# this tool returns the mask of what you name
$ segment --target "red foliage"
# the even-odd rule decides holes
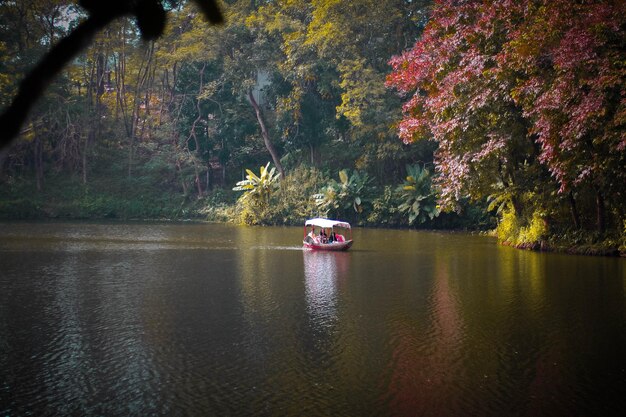
[[[431,18],[421,38],[413,48],[389,60],[393,69],[386,84],[411,97],[404,106],[404,118],[400,124],[399,135],[405,143],[428,137],[440,144],[435,159],[439,173],[442,202],[449,204],[465,194],[471,194],[477,186],[476,173],[487,183],[503,179],[503,172],[493,172],[493,160],[510,169],[519,141],[535,141],[539,150],[537,158],[554,176],[561,192],[586,181],[600,185],[624,160],[626,111],[625,70],[623,53],[626,1],[600,1],[572,2],[568,0],[487,0],[479,1],[441,0],[436,2]],[[522,135],[513,132],[523,124]],[[522,155],[522,160],[533,155]]]
[[[517,102],[524,108],[524,115],[533,122],[532,132],[541,146],[540,159],[559,182],[561,192],[586,180],[600,183],[607,174],[605,159],[614,152],[623,153],[624,123],[618,116],[623,111],[624,71],[621,54],[624,42],[624,2],[588,2],[581,4],[560,0],[549,2],[515,32],[507,46],[507,64],[524,75],[525,79],[518,90]],[[529,53],[524,51],[523,41],[528,33],[532,34],[536,45]]]

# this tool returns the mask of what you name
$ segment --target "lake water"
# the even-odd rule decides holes
[[[354,229],[354,247],[346,253],[325,253],[302,250],[302,228],[256,228],[206,224],[164,224],[0,223],[0,416],[124,415],[209,416],[602,416],[623,415],[626,404],[626,259],[534,253],[498,246],[492,238],[464,234]]]

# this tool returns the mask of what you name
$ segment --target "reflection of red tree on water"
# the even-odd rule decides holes
[[[434,285],[428,307],[429,326],[421,330],[415,328],[414,323],[400,322],[393,331],[392,339],[393,347],[388,396],[391,414],[400,416],[427,415],[442,415],[456,409],[451,402],[455,385],[454,380],[458,371],[460,342],[462,338],[462,325],[455,300],[449,286],[449,276],[447,264],[439,261],[436,265]]]
[[[534,376],[528,388],[528,397],[527,401],[528,415],[549,415],[546,411],[552,408],[555,414],[559,411],[563,412],[564,407],[569,406],[571,412],[570,416],[585,415],[583,410],[576,412],[574,403],[568,405],[560,403],[564,398],[569,399],[578,397],[574,391],[564,395],[568,389],[573,390],[573,385],[567,387],[562,384],[563,378],[561,374],[561,366],[559,363],[561,356],[559,354],[560,347],[558,341],[554,340],[546,344],[550,348],[538,357],[534,365]],[[555,391],[559,393],[560,399],[554,396]]]

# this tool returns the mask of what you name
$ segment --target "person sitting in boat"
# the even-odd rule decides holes
[[[311,229],[307,236],[312,243],[317,243],[319,242],[319,238],[316,235],[314,231],[314,226],[311,226]]]
[[[320,232],[320,236],[319,237],[321,242],[324,243],[328,243],[328,237],[324,229],[322,228]]]
[[[336,240],[336,236],[334,231],[330,234],[328,242],[331,243],[335,242]]]
[[[340,242],[345,242],[345,240],[344,236],[340,234],[336,234],[335,237],[334,235],[335,241]]]

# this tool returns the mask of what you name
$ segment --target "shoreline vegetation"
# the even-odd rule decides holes
[[[72,221],[157,222],[199,222],[240,224],[254,226],[301,226],[304,218],[320,215],[312,199],[295,207],[282,206],[285,202],[275,204],[274,209],[256,207],[257,213],[250,214],[251,207],[259,203],[230,190],[218,188],[209,193],[203,198],[167,195],[149,187],[144,189],[144,193],[128,192],[132,188],[119,186],[117,192],[110,190],[99,190],[95,187],[82,187],[75,181],[59,178],[39,193],[30,181],[16,181],[0,190],[0,221]],[[520,236],[519,230],[515,237],[503,235],[494,215],[481,213],[484,207],[466,207],[465,213],[443,213],[423,223],[409,225],[407,221],[403,223],[398,219],[382,219],[380,214],[363,218],[346,215],[356,226],[395,229],[408,229],[430,231],[476,233],[497,238],[499,244],[522,250],[591,256],[626,257],[626,242],[616,234],[601,236],[595,232],[573,231],[566,233],[541,236],[532,241]],[[284,195],[272,196],[274,204],[278,199],[285,200]],[[304,195],[291,196],[292,203]],[[311,187],[304,187],[299,191],[306,193]],[[290,187],[286,183],[282,189]]]
[[[221,2],[222,26],[209,25],[197,8],[200,1],[149,1],[123,7],[121,18],[94,6],[95,1],[0,2],[0,112],[9,120],[13,103],[23,103],[20,85],[40,72],[51,53],[93,22],[92,37],[74,57],[47,69],[50,81],[10,146],[0,146],[0,219],[154,219],[214,221],[253,225],[301,225],[304,218],[319,217],[339,218],[364,227],[476,231],[494,236],[501,244],[528,250],[612,256],[626,254],[626,81],[623,56],[626,3],[591,0],[583,2],[521,0],[517,2],[348,1]],[[152,27],[138,4],[157,6],[159,27]]]

